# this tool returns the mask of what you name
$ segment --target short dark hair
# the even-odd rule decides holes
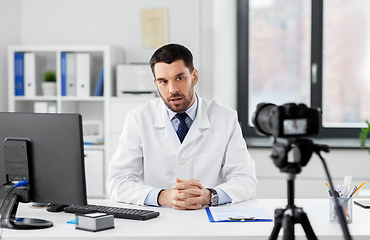
[[[155,77],[154,68],[155,64],[160,62],[164,62],[165,63],[170,64],[175,61],[179,60],[183,60],[184,64],[188,68],[190,72],[192,72],[194,68],[193,61],[193,57],[191,52],[185,47],[179,44],[169,44],[161,47],[155,51],[150,60],[150,66],[154,77]]]

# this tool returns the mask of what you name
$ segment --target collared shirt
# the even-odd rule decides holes
[[[189,130],[197,114],[198,104],[198,98],[196,94],[196,99],[192,105],[184,112],[186,112],[188,116],[185,121],[189,128]],[[159,206],[158,201],[158,196],[160,192],[165,189],[153,188],[149,193],[146,198],[144,202],[145,205],[158,206]],[[177,113],[167,108],[167,113],[170,121],[176,132],[180,124],[180,121],[176,116]],[[232,201],[230,197],[222,190],[218,188],[215,188],[218,194],[219,198],[219,204],[224,204],[229,203]]]
[[[190,129],[191,126],[195,118],[197,113],[198,103],[198,98],[196,95],[196,98],[194,102],[185,112],[186,112],[188,116],[185,121],[189,129]],[[176,116],[177,113],[172,111],[171,109],[167,108],[167,113],[172,125],[174,128],[176,132],[180,124],[180,121]]]

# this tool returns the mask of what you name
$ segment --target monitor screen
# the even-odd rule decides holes
[[[82,117],[80,114],[53,114],[31,113],[14,113],[4,112],[0,114],[0,140],[3,143],[0,148],[0,185],[6,182],[9,175],[8,170],[5,166],[4,153],[4,139],[26,139],[29,141],[28,146],[29,195],[27,201],[68,205],[87,205],[83,146]]]

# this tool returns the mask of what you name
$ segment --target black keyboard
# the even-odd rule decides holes
[[[146,220],[154,218],[158,216],[159,216],[159,212],[151,211],[152,210],[135,209],[127,208],[115,207],[96,205],[91,205],[81,206],[71,205],[64,208],[64,212],[78,214],[83,214],[96,212],[109,214],[114,216],[116,218],[130,219],[139,220]]]

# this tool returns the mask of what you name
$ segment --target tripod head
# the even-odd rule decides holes
[[[318,153],[321,151],[329,152],[329,146],[325,145],[314,144],[312,140],[304,138],[278,138],[272,137],[273,147],[273,151],[270,156],[274,162],[275,166],[279,168],[281,172],[296,174],[300,173],[303,167],[307,165],[311,157],[313,152]],[[293,161],[288,161],[288,154],[291,149],[294,149],[293,157]]]

